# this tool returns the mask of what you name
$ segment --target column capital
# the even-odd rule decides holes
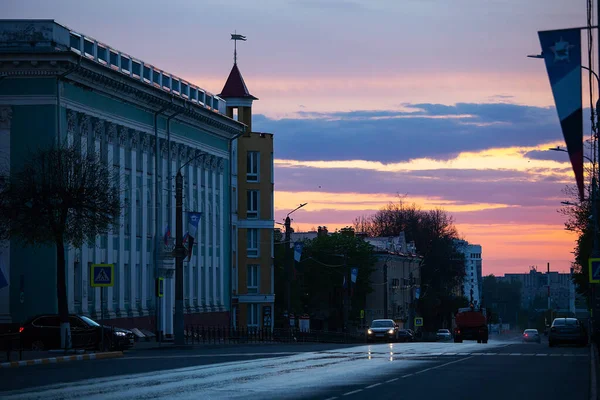
[[[126,142],[127,138],[127,133],[128,129],[122,126],[119,126],[118,129],[118,135],[119,145],[124,146]]]
[[[93,124],[93,132],[95,140],[101,140],[103,131],[104,131],[104,121],[96,118]]]
[[[130,145],[132,150],[137,150],[137,145],[139,142],[139,137],[140,133],[134,130],[132,130],[131,129],[129,139],[130,137]]]
[[[114,139],[116,138],[117,134],[117,126],[115,123],[109,122],[108,125],[107,133],[106,134],[108,143],[110,144],[114,143]]]
[[[77,118],[77,112],[73,110],[69,109],[66,110],[67,120],[67,133],[70,134],[74,135],[76,130]]]
[[[224,171],[225,163],[225,159],[219,157],[218,164],[217,168],[219,173],[222,173]]]
[[[89,130],[91,119],[89,115],[85,114],[81,114],[79,127],[78,132],[81,137],[87,137],[87,134]]]
[[[148,151],[152,151],[150,144],[151,141],[149,135],[142,133],[140,135],[141,148],[144,153],[147,153]]]

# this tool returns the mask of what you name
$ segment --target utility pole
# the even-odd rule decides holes
[[[345,275],[346,283],[346,289],[344,295],[344,311],[343,315],[344,323],[344,332],[347,332],[348,327],[349,315],[350,299],[351,281],[350,276],[350,272],[347,265],[347,256],[345,251],[343,257],[344,257],[343,270]]]
[[[388,267],[387,263],[384,263],[383,268],[384,294],[383,292],[384,310],[384,319],[388,319],[388,276],[387,278],[388,272]]]
[[[291,250],[290,246],[291,244],[291,220],[288,213],[288,215],[285,220],[285,266],[286,288],[286,305],[288,316],[291,312],[291,270],[290,265],[293,261],[291,255],[290,256]]]
[[[551,307],[550,286],[550,264],[548,261],[547,266],[547,306],[548,312],[550,311]]]
[[[183,299],[184,284],[183,279],[183,263],[186,253],[183,243],[183,176],[180,169],[176,176],[176,236],[175,257],[176,261],[175,270],[175,309],[174,322],[175,344],[182,345],[185,343],[184,332]]]

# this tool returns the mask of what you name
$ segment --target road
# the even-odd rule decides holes
[[[253,346],[189,350],[158,350],[134,351],[120,359],[74,362],[61,365],[44,365],[4,370],[0,375],[1,399],[14,399],[188,399],[379,399],[501,399],[588,399],[589,383],[589,348],[565,347],[549,348],[547,344],[530,344],[492,340],[487,344],[422,343],[355,345],[287,345]]]

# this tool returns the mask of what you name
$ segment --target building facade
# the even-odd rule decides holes
[[[2,20],[0,26],[0,136],[9,144],[7,158],[10,169],[18,168],[29,150],[66,141],[76,144],[83,152],[96,152],[110,166],[116,167],[122,180],[121,202],[123,209],[119,226],[114,233],[100,236],[81,248],[68,248],[66,256],[69,311],[99,318],[101,308],[114,325],[158,330],[168,337],[173,334],[174,284],[174,260],[171,254],[175,232],[174,176],[180,169],[184,176],[184,212],[197,212],[201,215],[196,239],[191,258],[184,263],[184,303],[186,323],[228,323],[230,306],[231,231],[230,227],[231,142],[245,127],[227,116],[225,100],[173,75],[50,20],[12,21]],[[56,250],[53,246],[25,249],[12,239],[2,251],[2,260],[10,285],[0,290],[0,312],[5,320],[20,322],[36,314],[57,312],[56,289]],[[90,288],[90,266],[98,263],[114,264],[115,284],[105,290],[102,306],[99,288]],[[155,297],[155,280],[158,276],[165,278],[164,298]]]
[[[398,237],[389,237],[365,238],[366,241],[373,245],[377,257],[377,261],[370,278],[373,291],[367,295],[366,300],[364,324],[369,325],[372,320],[387,318],[395,320],[401,327],[414,329],[415,307],[415,300],[420,297],[420,284],[422,257],[417,255],[414,243],[407,244],[403,233]]]
[[[256,132],[252,130],[252,104],[257,98],[249,93],[236,61],[219,96],[227,101],[226,110],[227,116],[242,123],[246,126],[245,132],[235,140],[233,145],[232,182],[232,234],[235,240],[232,270],[232,306],[231,322],[233,326],[272,329],[275,297],[274,278],[274,178],[273,135],[269,133]]]
[[[475,305],[481,305],[482,282],[482,246],[477,244],[471,244],[466,241],[457,241],[458,250],[465,256],[465,276],[461,290],[462,295]]]

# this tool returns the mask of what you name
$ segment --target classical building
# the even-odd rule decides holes
[[[233,143],[232,192],[232,233],[235,240],[232,280],[232,326],[272,328],[275,295],[273,258],[274,254],[273,234],[274,220],[274,178],[273,135],[269,133],[256,132],[252,130],[252,102],[258,99],[249,93],[236,61],[219,96],[226,100],[226,115],[246,125],[246,131]]]
[[[187,323],[228,325],[230,308],[231,234],[230,165],[233,139],[245,131],[244,125],[227,116],[227,106],[225,100],[163,70],[50,20],[1,20],[0,25],[0,141],[10,169],[18,168],[28,150],[66,140],[77,143],[81,150],[98,152],[107,164],[116,166],[123,178],[121,200],[124,207],[117,233],[100,236],[81,248],[69,248],[66,255],[69,311],[98,318],[103,306],[105,318],[112,319],[111,324],[162,331],[167,336],[173,333],[174,285],[174,261],[170,254],[175,234],[174,176],[180,169],[184,176],[184,211],[201,213],[192,257],[184,263],[184,304]],[[2,267],[11,286],[0,289],[0,319],[20,322],[36,314],[57,312],[56,289],[56,251],[55,247],[23,248],[13,240],[0,250]],[[115,285],[106,289],[102,306],[99,289],[90,287],[90,266],[97,263],[114,264]],[[155,280],[158,276],[165,278],[164,298],[155,297]]]

